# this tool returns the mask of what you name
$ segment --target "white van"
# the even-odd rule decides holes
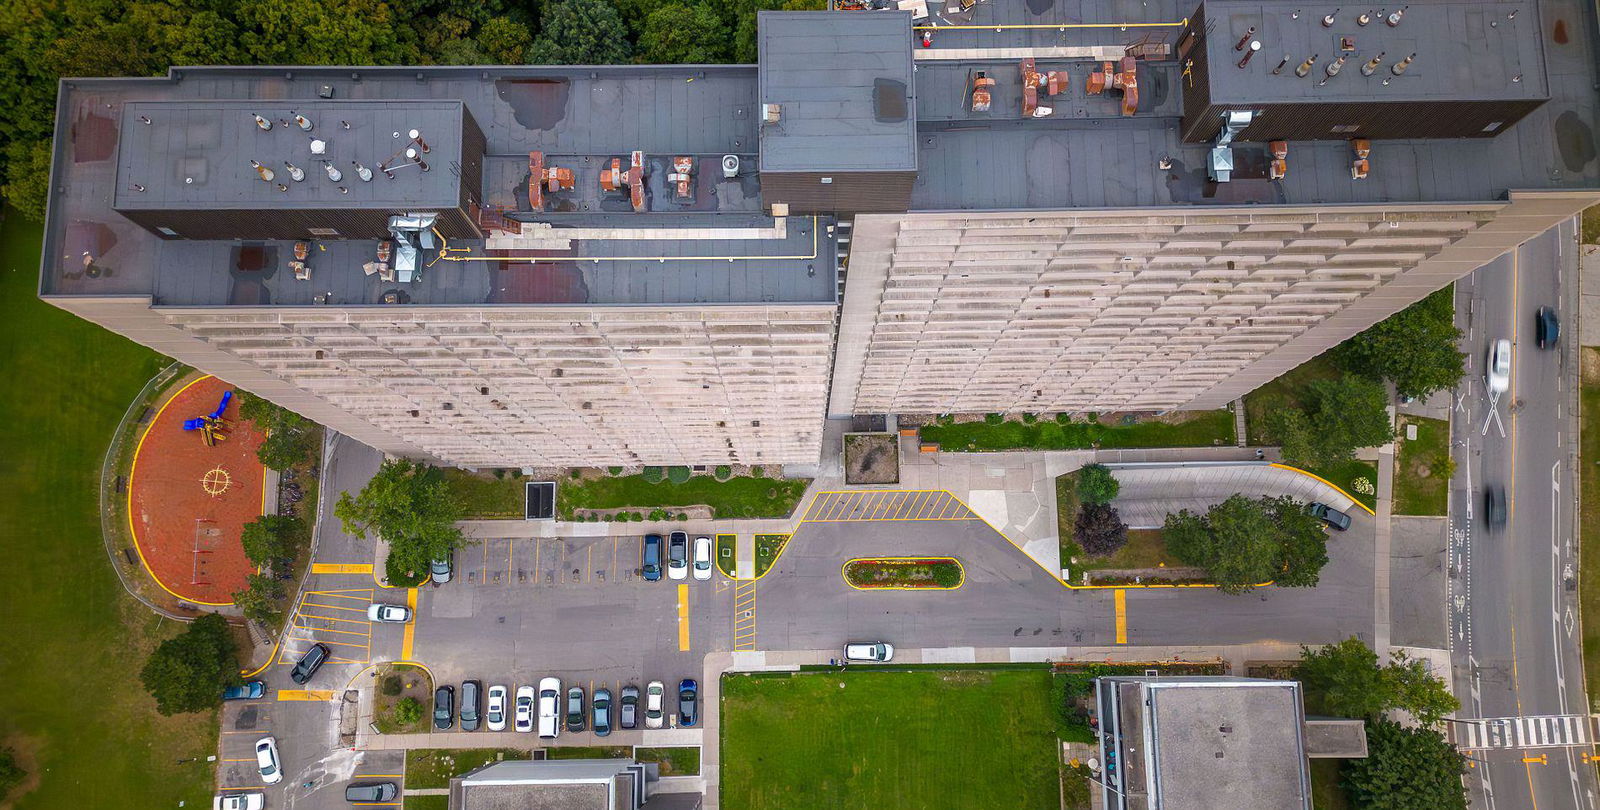
[[[560,719],[558,707],[561,690],[561,683],[557,678],[548,677],[540,680],[538,696],[538,736],[544,739],[557,739],[560,729]]]
[[[845,660],[850,661],[887,662],[892,659],[894,648],[889,644],[881,642],[859,642],[846,644],[845,653]]]

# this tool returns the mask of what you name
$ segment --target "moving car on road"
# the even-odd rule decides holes
[[[698,721],[698,685],[694,679],[683,679],[680,683],[678,690],[679,710],[679,727],[694,727]]]
[[[487,728],[491,731],[503,731],[506,727],[506,707],[508,692],[508,687],[504,685],[492,685],[489,689],[487,695]],[[530,704],[532,690],[529,690]]]
[[[658,680],[647,683],[646,693],[645,726],[649,729],[660,729],[663,725],[663,706],[664,684]]]
[[[1485,522],[1488,528],[1495,530],[1503,528],[1507,521],[1507,502],[1504,487],[1498,484],[1493,484],[1485,487]]]
[[[369,605],[368,615],[369,621],[384,623],[407,623],[411,618],[411,611],[407,606],[376,603]]]
[[[455,695],[453,686],[443,685],[436,689],[434,699],[434,710],[433,715],[435,728],[441,730],[450,730],[454,724],[454,703]]]
[[[249,792],[231,792],[219,795],[214,798],[213,810],[262,810],[265,804],[264,793],[257,791]]]
[[[1510,382],[1511,356],[1511,345],[1508,339],[1499,339],[1492,344],[1488,355],[1486,367],[1486,383],[1488,390],[1491,394],[1503,393],[1508,390]]]
[[[700,536],[695,539],[693,563],[693,575],[696,580],[710,580],[712,573],[712,545],[709,537]]]
[[[250,700],[262,698],[265,693],[265,683],[260,680],[252,680],[238,686],[226,688],[223,692],[222,699],[226,701],[231,700]]]
[[[677,580],[685,579],[688,574],[688,542],[687,533],[680,531],[675,531],[670,534],[668,553],[668,575],[670,579]]]
[[[293,682],[300,685],[306,684],[315,674],[331,655],[330,649],[322,643],[315,643],[302,656],[291,671],[290,676]]]
[[[593,729],[596,736],[603,737],[607,736],[611,733],[612,703],[610,690],[602,688],[595,691],[591,704]]]
[[[1535,326],[1535,335],[1538,348],[1543,349],[1555,348],[1558,341],[1560,328],[1559,319],[1553,307],[1543,306],[1536,311]]]
[[[661,555],[662,537],[657,534],[650,534],[645,537],[642,549],[642,573],[645,580],[650,581],[658,581],[661,577]]]
[[[398,786],[393,782],[367,782],[363,783],[354,783],[346,787],[345,796],[346,801],[351,803],[366,802],[390,802],[396,799],[399,793]]]
[[[892,659],[894,649],[892,645],[881,642],[854,642],[846,644],[845,653],[845,660],[850,661],[886,662]]]
[[[1348,530],[1351,522],[1349,516],[1345,513],[1320,502],[1313,502],[1308,505],[1308,513],[1320,519],[1329,526],[1340,531]]]
[[[630,730],[637,728],[637,715],[640,691],[636,686],[630,684],[622,687],[620,702],[620,717],[619,724],[621,728]]]
[[[274,737],[268,736],[259,739],[255,745],[255,752],[256,760],[262,781],[266,784],[275,784],[281,781],[283,777],[278,751]]]
[[[535,691],[532,686],[520,686],[517,691],[515,702],[515,714],[514,727],[516,732],[528,733],[533,730]]]
[[[462,685],[460,697],[460,725],[462,731],[476,731],[479,727],[481,720],[481,682],[476,680],[465,680]]]
[[[540,680],[538,700],[538,718],[539,736],[544,739],[557,739],[560,731],[559,701],[561,692],[561,682],[552,676]]]
[[[586,729],[585,704],[586,698],[585,689],[581,686],[575,685],[567,689],[566,716],[566,729],[570,732],[581,732]]]

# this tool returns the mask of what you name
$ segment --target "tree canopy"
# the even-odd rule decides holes
[[[387,570],[392,584],[412,584],[425,577],[430,561],[447,558],[464,541],[461,531],[453,524],[463,516],[463,509],[453,498],[443,477],[436,468],[404,459],[385,461],[377,473],[357,496],[343,492],[334,509],[346,532],[365,538],[368,531],[376,532],[388,546]]]
[[[258,574],[248,575],[245,589],[235,592],[231,595],[235,604],[247,619],[275,628],[284,614],[279,602],[286,596],[286,589],[282,582],[272,575]]]
[[[1087,504],[1108,504],[1117,496],[1120,487],[1119,483],[1106,465],[1096,463],[1084,466],[1079,471],[1076,491],[1081,501]]]
[[[1462,335],[1454,323],[1453,286],[1447,286],[1340,344],[1334,351],[1333,358],[1344,369],[1376,379],[1385,379],[1393,383],[1399,396],[1420,398],[1455,386],[1465,374],[1464,357],[1457,347]]]
[[[1106,555],[1114,553],[1126,544],[1128,527],[1121,520],[1117,510],[1105,504],[1086,503],[1080,509],[1076,519],[1075,530],[1075,538],[1086,553],[1094,555]]]
[[[1358,638],[1352,637],[1338,643],[1316,648],[1302,647],[1302,659],[1296,674],[1304,688],[1307,713],[1364,719],[1376,718],[1393,708],[1406,711],[1426,726],[1434,726],[1445,716],[1459,708],[1459,703],[1442,680],[1428,672],[1423,661],[1410,659],[1403,651],[1393,651],[1389,664],[1380,666],[1377,654]]]
[[[207,613],[188,624],[180,634],[164,641],[151,653],[141,672],[141,681],[156,701],[158,711],[164,715],[201,711],[215,706],[220,700],[222,689],[242,682],[238,668],[236,646],[225,618],[218,613]]]
[[[624,25],[615,5],[607,0],[549,0],[540,19],[540,33],[528,51],[529,61],[536,64],[564,64],[593,65],[629,62],[632,50]]]
[[[1241,593],[1269,580],[1288,587],[1314,587],[1327,560],[1325,532],[1318,521],[1308,518],[1301,503],[1288,497],[1254,499],[1236,494],[1199,516],[1186,510],[1168,516],[1163,531],[1168,550],[1185,564],[1205,569],[1211,581],[1224,593]]]
[[[300,518],[292,516],[264,515],[244,526],[241,535],[241,544],[248,559],[257,567],[268,567],[278,560],[293,557],[295,542],[307,531],[306,524]]]
[[[280,471],[314,458],[316,453],[316,424],[295,412],[245,391],[238,391],[240,415],[267,433],[256,453],[263,466]]]
[[[1330,465],[1351,458],[1358,448],[1382,445],[1394,438],[1392,420],[1387,410],[1388,395],[1381,383],[1350,373],[1345,373],[1336,378],[1317,380],[1309,384],[1303,398],[1307,404],[1305,412],[1280,401],[1267,410],[1266,425],[1271,436],[1281,447],[1285,459],[1299,465],[1315,467]]]
[[[1422,728],[1407,728],[1386,719],[1367,722],[1368,755],[1364,758],[1346,760],[1343,770],[1342,784],[1355,807],[1389,810],[1463,810],[1467,806],[1466,789],[1460,777],[1466,770],[1466,759],[1438,731]]]

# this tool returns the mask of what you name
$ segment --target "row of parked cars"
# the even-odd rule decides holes
[[[712,573],[712,544],[709,536],[699,536],[695,538],[691,565],[688,534],[682,531],[673,531],[666,542],[665,564],[668,578],[675,580],[682,580],[687,578],[691,569],[696,580],[710,580]],[[646,581],[659,581],[662,575],[663,553],[663,538],[658,534],[648,534],[645,538],[642,551],[642,572]]]
[[[461,731],[475,731],[484,726],[490,731],[503,731],[510,727],[517,732],[530,733],[536,728],[541,739],[557,739],[563,727],[570,732],[582,732],[591,729],[598,736],[608,736],[614,728],[636,729],[643,714],[643,728],[660,729],[665,721],[665,685],[659,681],[650,682],[642,693],[635,684],[623,686],[617,700],[608,688],[596,689],[591,700],[582,686],[574,685],[564,690],[559,679],[546,676],[536,687],[529,685],[518,686],[513,698],[509,686],[497,684],[484,689],[479,680],[464,680],[458,693],[453,685],[442,685],[435,690],[433,721],[435,729],[448,732],[459,724]],[[693,679],[683,679],[678,685],[678,726],[692,727],[698,724],[698,683]]]

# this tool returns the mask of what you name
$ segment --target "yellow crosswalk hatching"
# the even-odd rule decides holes
[[[894,521],[923,521],[976,519],[976,515],[949,492],[940,490],[879,490],[874,491],[818,493],[803,516],[803,522]]]
[[[733,650],[756,650],[756,603],[757,581],[738,581],[734,586],[733,627]]]

